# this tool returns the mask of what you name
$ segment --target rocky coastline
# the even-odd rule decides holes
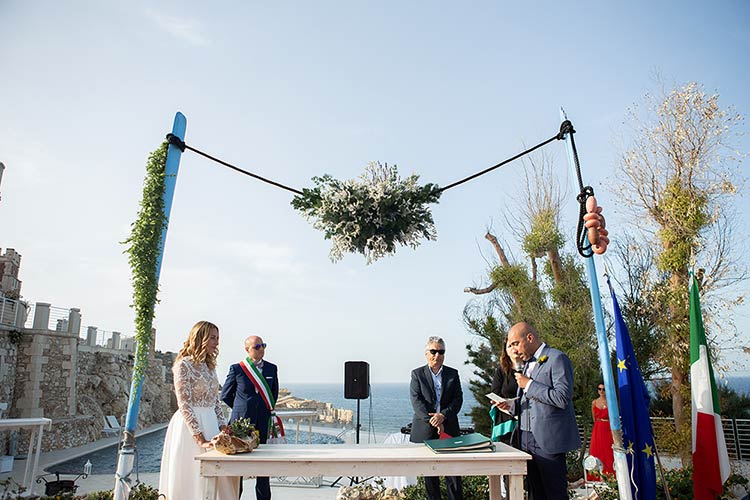
[[[51,418],[51,426],[44,430],[41,449],[47,451],[76,447],[116,433],[117,429],[105,434],[105,417],[114,416],[120,425],[124,424],[124,415],[127,410],[134,354],[128,350],[88,344],[72,332],[62,332],[43,329],[24,329],[17,335],[0,325],[0,413],[2,418]],[[171,368],[176,354],[169,352],[163,353],[152,349],[149,353],[149,361],[142,393],[137,428],[142,429],[158,423],[167,422],[176,409]],[[289,390],[281,389],[277,404],[277,409],[317,411],[313,425],[339,428],[352,426],[353,411],[333,407],[332,403],[316,401],[293,396]],[[25,429],[20,431],[0,431],[0,456],[26,454],[29,440],[29,430]]]
[[[276,409],[281,410],[313,410],[317,411],[317,417],[313,424],[336,427],[342,427],[351,426],[353,421],[353,410],[335,408],[331,403],[305,399],[292,395],[288,389],[280,388],[277,402]]]

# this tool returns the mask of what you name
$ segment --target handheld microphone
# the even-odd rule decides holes
[[[521,362],[516,362],[514,365],[513,370],[515,373],[519,373],[519,374],[523,373],[524,368],[524,364]]]

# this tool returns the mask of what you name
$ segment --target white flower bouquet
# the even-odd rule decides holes
[[[333,262],[340,260],[345,252],[364,254],[368,264],[386,255],[395,253],[396,244],[415,248],[421,243],[421,239],[435,240],[437,236],[431,212],[427,204],[438,202],[441,192],[440,188],[434,184],[418,185],[418,176],[414,174],[404,179],[399,178],[396,165],[390,167],[377,162],[370,162],[360,178],[343,181],[337,180],[328,175],[312,178],[317,187],[303,190],[303,194],[295,197],[291,204],[309,220],[313,220],[313,227],[325,231],[325,238],[334,241],[329,255]]]

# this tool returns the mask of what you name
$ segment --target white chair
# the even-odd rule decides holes
[[[107,436],[117,435],[120,433],[121,427],[117,419],[113,414],[108,416],[104,417],[104,427],[101,432]]]
[[[600,459],[592,455],[588,455],[583,461],[584,475],[584,483],[586,494],[586,498],[590,498],[589,490],[589,486],[597,483],[588,480],[588,471],[594,472],[595,470],[601,478],[601,473],[603,469],[603,464]]]

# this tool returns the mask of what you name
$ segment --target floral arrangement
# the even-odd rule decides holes
[[[547,355],[543,355],[538,359],[538,363],[539,365],[543,364],[548,360],[548,356]]]
[[[213,438],[211,442],[216,450],[224,454],[233,454],[249,452],[258,447],[260,436],[255,427],[248,418],[240,418],[229,424],[229,433],[226,429]]]
[[[362,175],[355,179],[340,181],[328,175],[312,178],[317,187],[303,189],[302,193],[293,199],[292,206],[309,220],[313,220],[313,227],[325,231],[325,238],[333,241],[329,256],[333,262],[340,260],[345,252],[363,254],[368,264],[395,252],[397,244],[416,248],[423,238],[434,241],[437,237],[431,212],[426,204],[438,202],[441,192],[436,184],[418,185],[418,174],[401,179],[395,165],[390,167],[379,162],[370,162]]]
[[[259,437],[259,432],[249,418],[240,418],[233,421],[229,426],[233,435],[239,438],[246,438],[255,436]]]
[[[354,486],[341,486],[337,494],[336,500],[401,500],[406,498],[394,488],[386,488],[380,484],[376,486],[369,484],[359,484]]]

